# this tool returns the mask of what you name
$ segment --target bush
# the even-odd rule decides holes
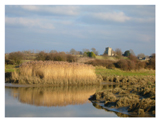
[[[37,54],[36,60],[40,60],[45,61],[45,60],[58,61],[63,61],[72,62],[76,62],[77,61],[77,57],[69,54],[64,53],[66,52],[52,53],[46,53],[42,51],[41,52]]]
[[[130,54],[128,58],[132,61],[134,61],[136,64],[137,60],[137,57],[131,54]]]
[[[142,61],[137,61],[136,66],[136,68],[134,69],[138,70],[146,67],[146,62]]]
[[[95,52],[84,52],[84,56],[86,56],[94,58],[97,56],[93,53]]]
[[[123,59],[121,59],[115,64],[117,68],[119,68],[123,70],[128,70],[128,64],[127,60]]]
[[[15,62],[13,63],[20,64],[24,56],[22,52],[18,51],[19,52],[15,52],[9,53],[8,58],[9,59],[13,60]]]
[[[5,59],[5,64],[9,65],[8,64],[14,65],[14,61],[7,59]]]
[[[146,67],[150,69],[154,69],[155,71],[155,54],[152,54],[151,58],[150,58],[149,62],[148,62]]]
[[[134,70],[136,66],[136,63],[135,62],[131,60],[127,60],[128,66],[128,70]]]
[[[105,60],[95,59],[97,60],[93,60],[86,63],[89,64],[90,64],[94,66],[103,66],[107,68],[114,68],[115,66],[114,67],[114,62],[110,60]]]
[[[48,54],[43,51],[42,51],[38,53],[36,57],[36,60],[40,60],[44,61],[46,59],[47,55]]]

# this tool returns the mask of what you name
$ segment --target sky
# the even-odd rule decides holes
[[[132,49],[136,55],[143,53],[146,55],[150,55],[155,52],[155,5],[5,5],[5,53],[28,50],[39,51],[48,51],[55,50],[59,51],[69,52],[72,48],[78,51],[83,51],[83,49],[88,49],[95,48],[100,54],[104,53],[106,47],[110,47],[115,51],[118,47],[123,53],[127,50]]]

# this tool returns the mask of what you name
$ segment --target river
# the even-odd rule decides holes
[[[27,86],[19,85],[5,84],[5,117],[118,117],[116,113],[99,108],[93,105],[93,104],[87,99],[92,95],[98,90],[102,89],[104,86],[100,85],[86,86],[68,86],[64,87],[46,86]]]

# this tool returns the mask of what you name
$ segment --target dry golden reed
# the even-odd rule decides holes
[[[34,61],[30,62],[27,62],[22,64],[19,68],[19,72],[13,72],[12,75],[12,80],[14,80],[14,82],[32,84],[46,84],[65,85],[76,85],[95,84],[101,81],[97,79],[97,78],[94,67],[90,65],[79,63],[58,62],[56,62],[58,61]]]

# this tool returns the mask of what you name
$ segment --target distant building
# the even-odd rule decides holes
[[[150,60],[150,57],[149,56],[145,56],[142,60]]]
[[[113,48],[107,47],[104,53],[105,54],[107,54],[109,56],[115,56],[115,52],[111,49]]]

